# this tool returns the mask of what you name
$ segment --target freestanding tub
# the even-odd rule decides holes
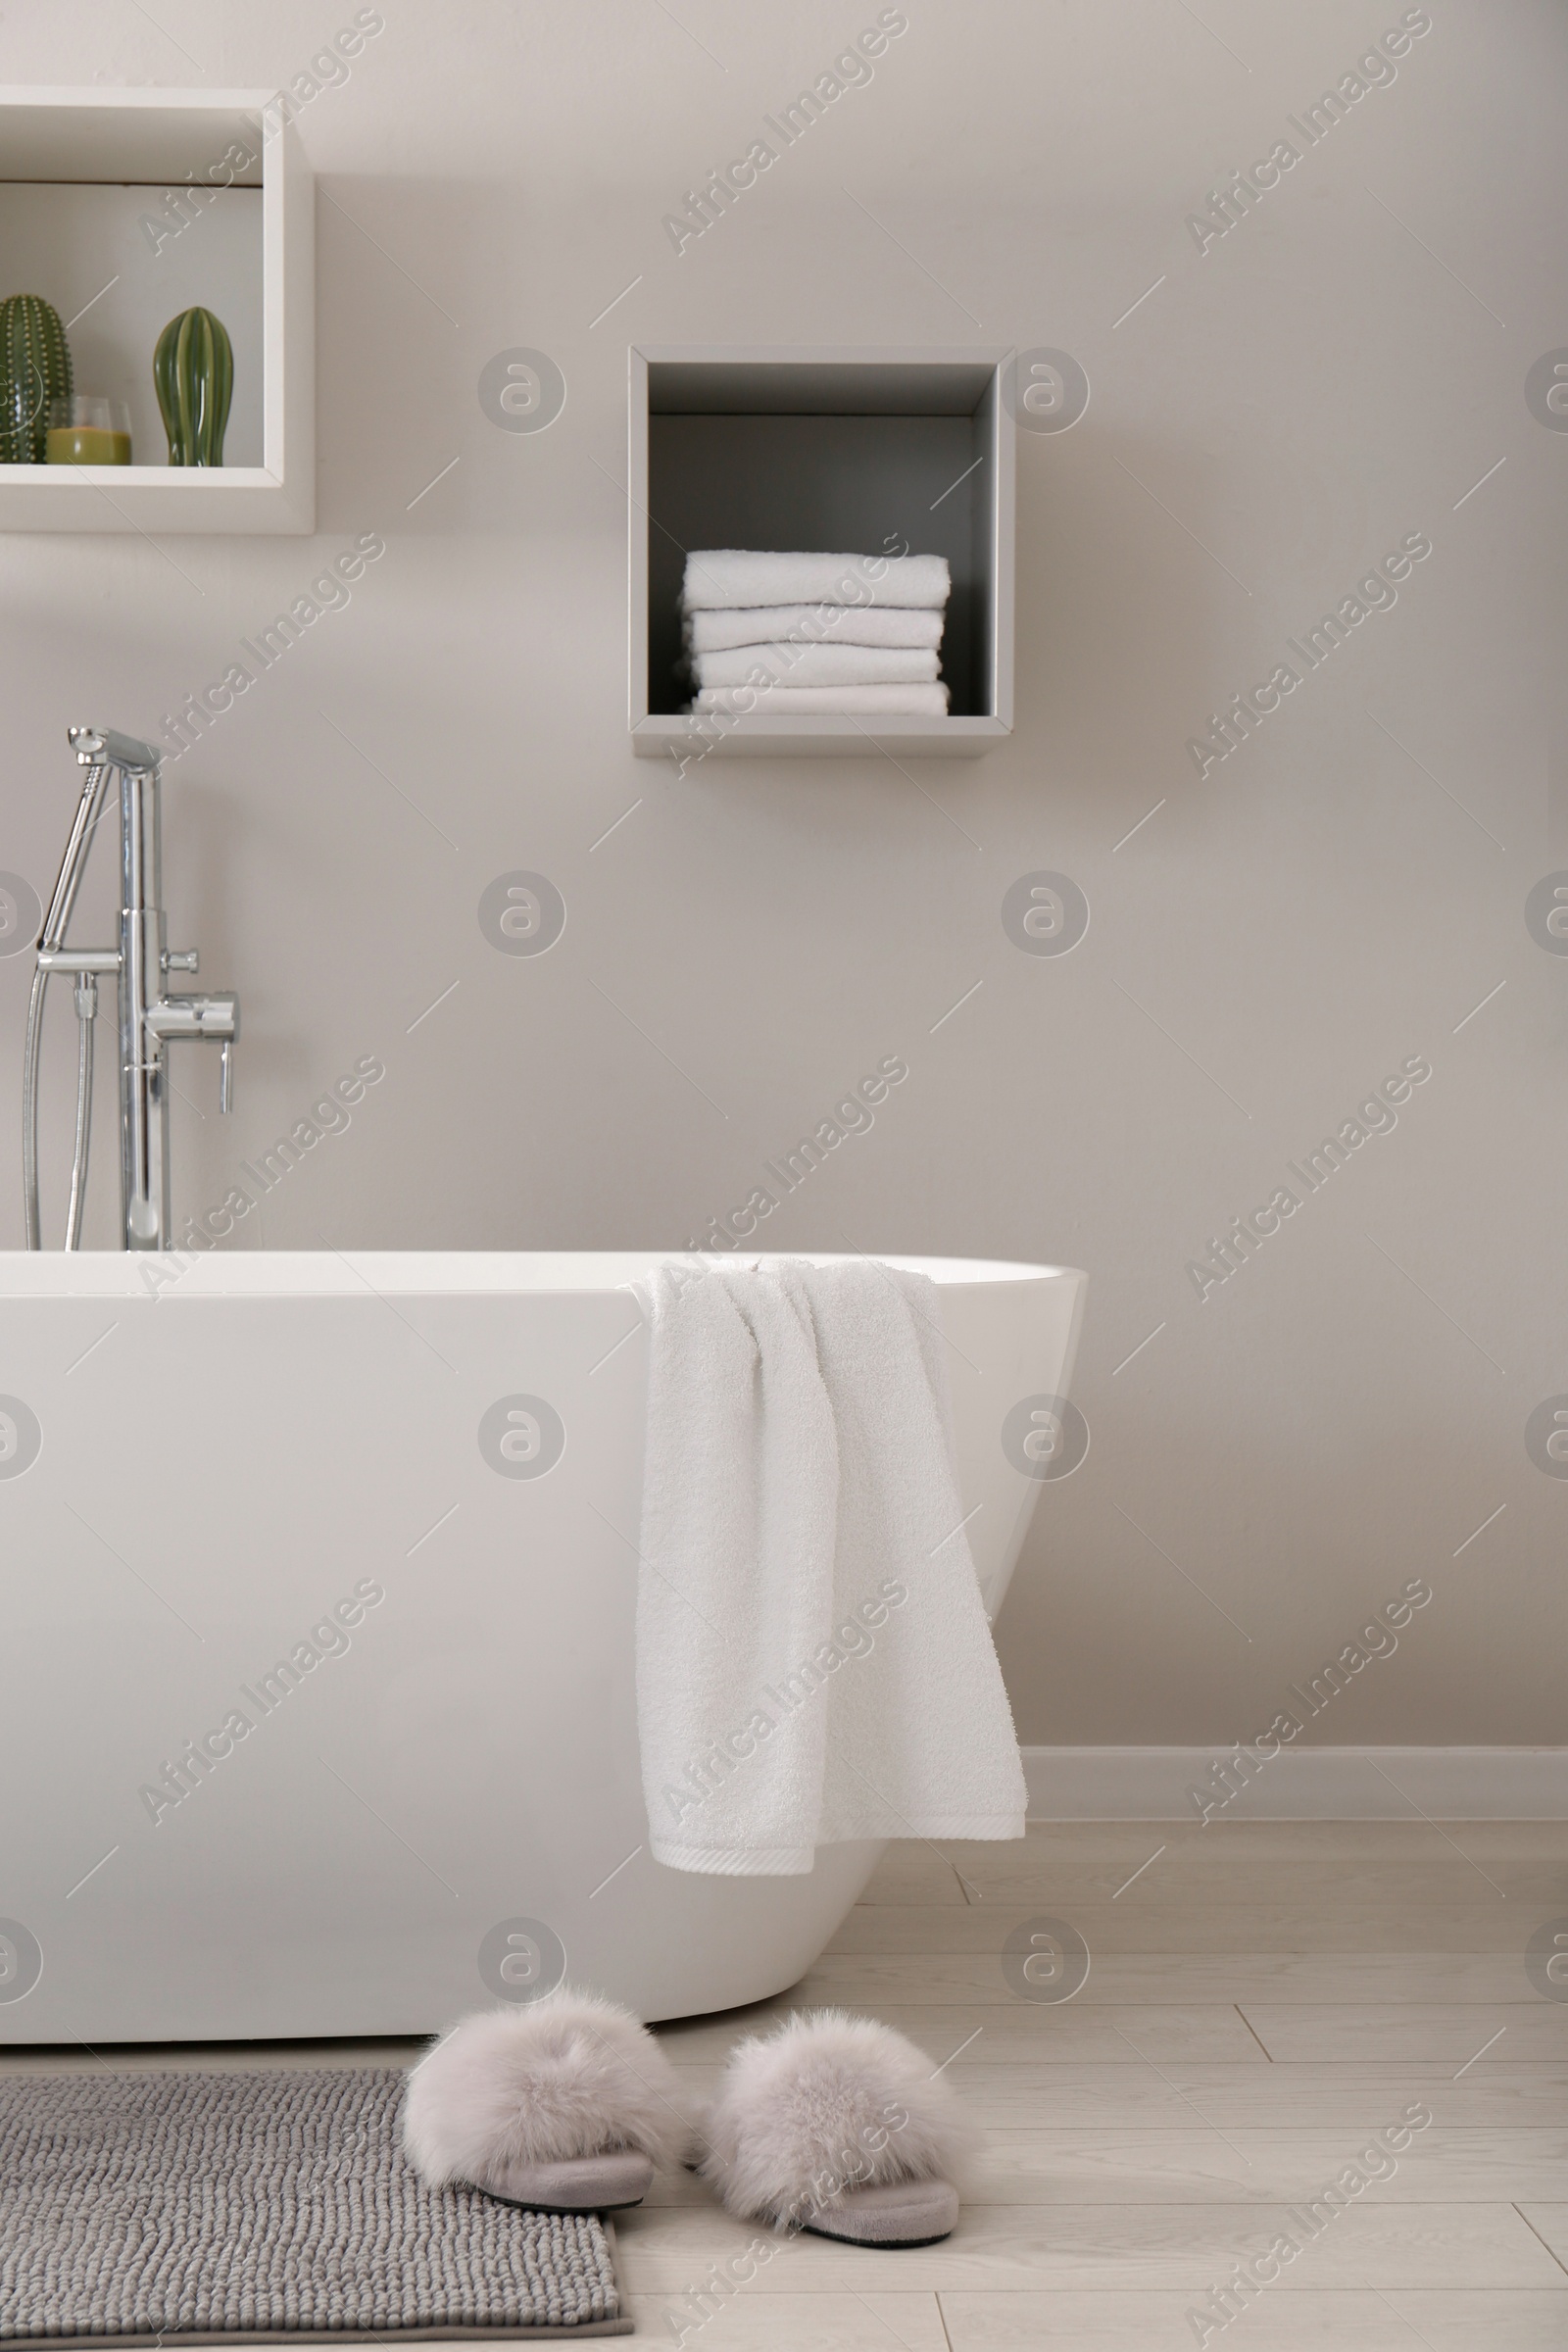
[[[633,1620],[647,1340],[629,1285],[659,1254],[227,1253],[196,1260],[2,1252],[0,1274],[0,2041],[22,2043],[422,2034],[561,1965],[655,2020],[765,1997],[799,1979],[856,1899],[882,1848],[871,1841],[824,1849],[808,1877],[735,1880],[670,1872],[647,1857],[633,1697]],[[1040,1487],[1003,1448],[1008,1410],[1066,1394],[1085,1287],[1076,1270],[956,1260],[890,1259],[935,1277],[950,1350],[960,1481],[988,1608],[1000,1606]]]

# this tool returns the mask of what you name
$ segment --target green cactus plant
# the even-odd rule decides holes
[[[155,387],[168,437],[170,466],[221,466],[223,441],[232,394],[233,368],[231,342],[222,324],[210,311],[196,306],[172,318],[159,338],[154,357]]]
[[[59,315],[46,300],[24,293],[0,300],[0,464],[42,464],[45,460],[49,403],[72,393],[73,383],[71,355]]]

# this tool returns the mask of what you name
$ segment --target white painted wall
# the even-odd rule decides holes
[[[587,1247],[681,1243],[888,1054],[911,1075],[766,1228],[767,1242],[1073,1260],[1093,1275],[1078,1396],[1094,1435],[1087,1463],[1048,1492],[999,1635],[1026,1740],[1179,1745],[1249,1738],[1410,1578],[1435,1595],[1312,1733],[1335,1744],[1561,1741],[1567,1490],[1526,1456],[1526,1417],[1568,1384],[1561,1248],[1568,970],[1525,930],[1527,891],[1568,858],[1558,558],[1568,445],[1526,409],[1526,370],[1568,338],[1559,143],[1568,27],[1547,0],[1434,0],[1431,27],[1231,231],[1201,251],[1186,220],[1230,167],[1250,165],[1404,13],[1364,0],[1207,0],[1202,23],[1166,0],[908,0],[908,29],[717,225],[676,255],[661,219],[878,17],[866,6],[386,1],[384,28],[300,117],[318,181],[320,534],[307,540],[11,538],[0,545],[6,705],[0,864],[47,891],[75,788],[64,729],[83,717],[147,734],[362,533],[387,551],[170,774],[167,888],[177,933],[245,1003],[235,1121],[219,1125],[213,1059],[185,1058],[175,1129],[182,1206],[201,1210],[359,1054],[384,1056],[388,1078],[238,1232],[242,1245]],[[941,343],[995,338],[1069,350],[1094,385],[1078,427],[1020,439],[1019,730],[984,763],[710,762],[682,779],[632,760],[625,731],[625,352],[628,341]],[[65,0],[9,27],[14,80],[287,83],[354,13],[346,1],[166,0],[158,15]],[[1409,1056],[1433,1076],[1233,1278],[1199,1300],[1186,1264]],[[1433,552],[1243,747],[1200,778],[1186,742],[1406,536]],[[1062,960],[1018,953],[998,915],[1007,885],[1038,867],[1070,873],[1093,906],[1088,938]],[[537,960],[494,953],[474,911],[491,878],[515,867],[549,874],[569,909],[561,943]],[[498,431],[475,397],[481,368],[513,345],[548,351],[567,379],[564,414],[536,437]],[[26,970],[0,959],[0,1068],[19,1071]],[[63,1051],[51,1080],[51,1230],[59,1239],[68,1079]],[[21,1243],[19,1187],[6,1181],[0,1243]],[[112,904],[105,859],[75,936]],[[106,1166],[92,1235],[113,1232]]]

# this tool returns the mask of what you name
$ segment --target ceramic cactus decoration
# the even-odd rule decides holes
[[[73,386],[71,355],[59,315],[45,299],[22,293],[0,301],[0,464],[43,464],[50,401],[70,395]]]
[[[220,466],[232,390],[233,366],[230,340],[221,322],[206,309],[195,306],[172,318],[160,335],[154,358],[155,386],[169,441],[170,466]]]

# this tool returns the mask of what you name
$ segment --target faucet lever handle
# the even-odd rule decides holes
[[[232,1067],[233,1038],[222,1039],[220,1050],[220,1093],[219,1107],[221,1115],[231,1114],[233,1107],[233,1080]]]

